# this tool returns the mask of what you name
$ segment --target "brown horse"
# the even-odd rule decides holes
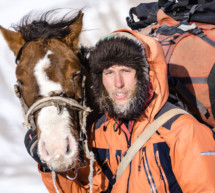
[[[25,123],[29,129],[36,129],[38,136],[38,154],[42,162],[46,163],[49,168],[54,171],[66,171],[75,166],[79,158],[80,147],[79,149],[80,137],[86,134],[85,124],[84,120],[89,109],[85,107],[83,99],[83,75],[80,60],[77,54],[79,50],[78,44],[80,35],[82,28],[82,20],[83,14],[81,11],[74,17],[70,18],[68,13],[58,21],[49,20],[54,16],[55,11],[50,11],[43,14],[37,19],[30,21],[30,15],[24,17],[20,25],[14,27],[15,31],[8,30],[0,26],[0,30],[4,37],[10,48],[15,54],[17,63],[16,74],[18,84],[16,90],[22,105],[25,119]]]

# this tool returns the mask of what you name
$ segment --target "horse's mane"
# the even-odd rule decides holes
[[[72,15],[70,11],[64,14],[63,17],[58,16],[58,17],[63,18],[59,20],[55,19],[57,18],[57,11],[62,10],[60,9],[56,9],[54,10],[48,11],[38,16],[37,15],[37,19],[33,18],[36,16],[31,12],[22,18],[21,23],[13,27],[16,31],[21,33],[24,40],[27,41],[35,41],[41,38],[44,39],[55,37],[60,39],[64,37],[70,33],[70,29],[69,26],[77,20],[81,13],[81,11],[80,10],[76,16]]]

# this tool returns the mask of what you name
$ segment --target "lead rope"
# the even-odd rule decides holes
[[[92,151],[89,150],[88,145],[88,138],[86,128],[86,124],[87,116],[89,112],[90,111],[83,111],[82,118],[83,121],[80,121],[81,125],[81,131],[83,135],[84,133],[85,138],[83,142],[83,148],[85,152],[86,156],[90,161],[90,172],[88,178],[89,182],[90,192],[92,193],[93,189],[93,165],[95,161],[94,155]],[[86,76],[83,77],[82,85],[84,98],[83,103],[83,107],[86,107],[86,101],[85,92],[85,88],[84,90],[85,84]]]
[[[54,187],[56,191],[56,193],[60,193],[57,187],[56,182],[56,175],[55,171],[52,171],[52,178]]]
[[[86,155],[86,156],[90,161],[90,172],[88,177],[90,189],[90,192],[92,193],[93,187],[93,165],[95,161],[94,155],[92,151],[89,151],[88,144],[88,140],[86,140],[88,139],[84,140],[84,147]]]

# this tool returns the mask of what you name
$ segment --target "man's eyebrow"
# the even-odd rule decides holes
[[[106,71],[111,71],[108,69],[104,69],[103,72]]]
[[[104,69],[102,73],[106,73],[111,72],[113,71],[109,69]]]

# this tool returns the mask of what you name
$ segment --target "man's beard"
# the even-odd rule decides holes
[[[126,120],[136,119],[141,115],[143,111],[143,106],[144,100],[141,96],[140,98],[140,91],[137,86],[133,91],[132,96],[126,104],[122,105],[116,104],[112,98],[109,95],[105,89],[103,89],[102,98],[101,96],[98,100],[101,112],[107,112],[110,117],[113,117],[117,119],[117,120],[128,119]]]

